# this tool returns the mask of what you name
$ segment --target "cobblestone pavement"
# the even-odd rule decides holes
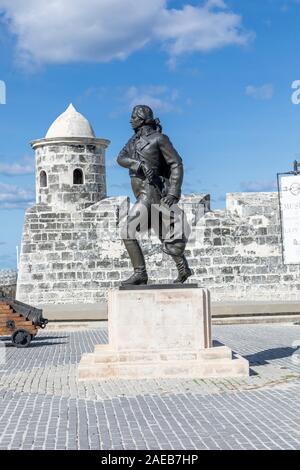
[[[29,348],[21,350],[13,347],[4,339],[7,348],[0,347],[0,360],[5,349],[6,361],[0,368],[0,449],[300,449],[300,356],[295,342],[300,341],[300,325],[240,325],[214,326],[214,340],[224,343],[249,360],[251,365],[251,377],[244,379],[201,380],[111,380],[103,382],[77,382],[76,369],[82,353],[93,351],[95,344],[107,341],[107,325],[103,324],[99,329],[88,328],[72,331],[51,330],[41,331]]]

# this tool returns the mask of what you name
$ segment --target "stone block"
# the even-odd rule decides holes
[[[211,330],[210,295],[208,290],[197,287],[173,288],[156,288],[152,286],[149,288],[125,290],[110,289],[108,300],[108,316],[109,344],[96,345],[94,353],[84,354],[79,365],[78,374],[80,380],[104,380],[110,378],[143,379],[165,377],[182,378],[227,377],[247,376],[249,372],[249,362],[241,357],[233,357],[231,350],[227,346],[212,347]]]

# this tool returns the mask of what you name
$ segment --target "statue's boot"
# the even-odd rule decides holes
[[[184,283],[188,278],[194,274],[192,270],[190,269],[186,258],[184,255],[178,256],[172,255],[173,260],[175,261],[178,272],[178,277],[172,282],[175,283]]]
[[[134,273],[127,279],[121,282],[121,286],[134,285],[143,285],[147,284],[148,280],[148,276],[147,274],[145,262],[143,254],[139,244],[136,239],[127,239],[123,240],[131,261],[132,265],[134,269]]]

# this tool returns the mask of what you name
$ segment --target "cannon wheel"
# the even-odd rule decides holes
[[[12,334],[11,339],[12,342],[15,347],[19,348],[23,348],[28,347],[32,339],[32,335],[26,330],[22,329],[18,329]]]

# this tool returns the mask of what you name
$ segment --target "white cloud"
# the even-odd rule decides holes
[[[0,183],[0,209],[14,209],[25,208],[34,203],[35,199],[35,195],[33,189],[27,189],[19,187],[19,186],[2,183]]]
[[[242,191],[249,192],[263,192],[276,191],[277,187],[276,182],[273,180],[254,180],[252,181],[245,181],[241,182],[241,187]]]
[[[7,176],[13,176],[22,175],[33,174],[35,170],[34,166],[34,162],[32,158],[28,157],[25,157],[22,162],[18,163],[6,164],[8,163],[0,163],[0,174]]]
[[[177,99],[178,101],[179,94],[178,90],[174,89],[169,90],[167,86],[143,86],[139,87],[135,86],[130,86],[126,91],[124,95],[124,99],[127,103],[128,109],[132,109],[135,105],[140,104],[145,104],[151,107],[154,112],[161,112],[165,113],[180,110],[176,104]]]
[[[247,95],[252,97],[258,100],[271,100],[274,94],[274,88],[273,84],[264,84],[264,85],[257,87],[252,85],[248,85],[245,90],[246,94]]]
[[[223,0],[207,0],[206,4],[207,6],[213,8],[213,7],[217,7],[225,9],[226,7],[225,1]]]
[[[149,44],[157,42],[163,45],[173,59],[187,52],[200,51],[204,52],[230,45],[242,45],[248,42],[252,35],[243,30],[241,17],[227,9],[223,0],[208,0],[201,6],[186,5],[181,9],[168,8],[168,0],[59,0],[0,0],[0,9],[4,14],[2,19],[17,39],[17,59],[25,64],[64,63],[79,61],[88,62],[100,61],[104,62],[114,59],[124,59],[129,55]]]
[[[292,3],[300,5],[300,0],[284,0],[284,3],[280,6],[280,10],[285,13],[289,11],[293,6]]]
[[[107,159],[106,162],[106,168],[110,168],[113,169],[117,167],[118,167],[117,163],[115,158],[110,158],[112,159]]]
[[[156,31],[159,37],[165,40],[167,49],[172,57],[177,57],[184,53],[197,51],[206,52],[230,45],[244,45],[248,42],[252,35],[241,30],[241,18],[239,15],[223,10],[225,6],[224,2],[216,1],[206,3],[203,7],[196,7],[189,5],[184,6],[182,10],[169,10],[165,9],[162,13],[161,19],[156,27]]]

